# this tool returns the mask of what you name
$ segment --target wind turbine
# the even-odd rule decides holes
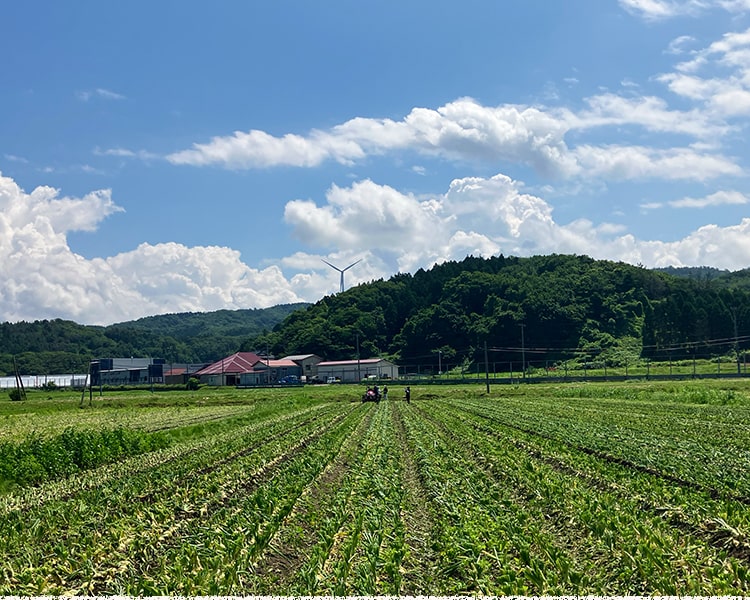
[[[341,275],[340,280],[340,292],[343,292],[345,288],[344,285],[344,272],[351,268],[355,265],[359,263],[362,259],[356,261],[343,269],[337,267],[324,259],[320,259],[325,263],[337,271],[339,271]]]

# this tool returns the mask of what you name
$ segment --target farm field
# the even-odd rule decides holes
[[[405,403],[400,386],[393,384],[388,402],[360,403],[361,387],[347,385],[255,390],[220,389],[191,392],[116,392],[80,406],[76,394],[32,392],[26,402],[0,401],[0,595],[460,595],[750,595],[750,381],[725,380],[663,383],[494,385],[488,395],[483,385],[412,387],[412,402]]]

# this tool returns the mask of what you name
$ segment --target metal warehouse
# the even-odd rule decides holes
[[[398,376],[398,366],[388,360],[380,358],[370,358],[368,359],[337,361],[325,361],[318,363],[318,377],[325,379],[329,377],[334,377],[343,382],[355,382],[360,381],[365,378],[374,376],[379,379],[396,379]]]

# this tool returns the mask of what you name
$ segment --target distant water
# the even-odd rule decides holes
[[[87,381],[87,374],[68,374],[66,375],[40,375],[22,376],[21,379],[25,388],[40,388],[45,386],[49,382],[54,382],[57,387],[75,387],[79,388],[84,387]],[[9,388],[14,388],[16,385],[15,377],[0,377],[0,389]]]

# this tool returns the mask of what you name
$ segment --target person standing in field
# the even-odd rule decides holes
[[[383,400],[387,400],[388,398],[388,388],[386,384],[383,389]]]
[[[408,404],[410,401],[410,395],[411,395],[409,386],[408,385],[405,389],[405,400]]]

